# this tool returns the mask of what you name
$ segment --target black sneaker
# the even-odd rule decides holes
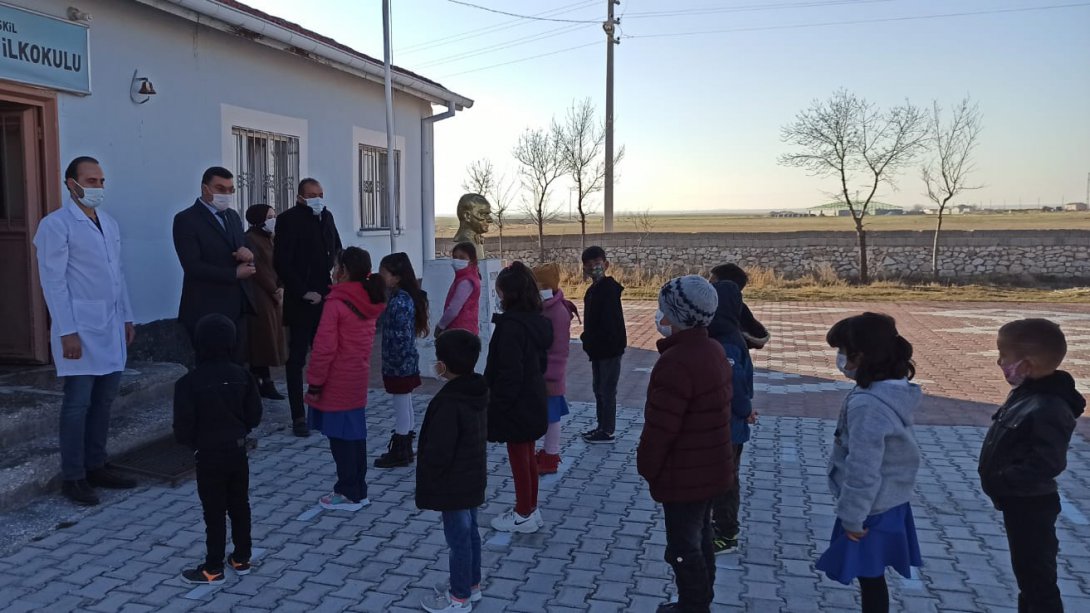
[[[600,430],[597,427],[592,429],[581,434],[580,436],[585,439],[592,436],[597,434]]]
[[[138,485],[135,480],[128,478],[113,470],[106,465],[101,468],[87,471],[86,482],[92,486],[110,489],[129,489],[134,488]]]
[[[62,485],[62,494],[67,498],[78,505],[83,506],[94,506],[100,504],[100,499],[88,483],[84,480],[65,480]]]
[[[679,603],[675,602],[667,603],[658,606],[655,613],[680,613],[683,611],[681,608]]]
[[[207,570],[203,564],[194,569],[183,571],[181,574],[181,580],[186,583],[191,584],[198,584],[217,585],[225,582],[225,576],[223,570],[213,571]]]
[[[615,443],[615,436],[600,430],[595,431],[584,435],[583,438],[587,443]]]
[[[305,421],[304,420],[294,421],[292,428],[292,433],[297,437],[304,438],[310,436],[310,431]]]
[[[250,561],[239,561],[234,558],[234,553],[228,557],[228,564],[234,571],[237,575],[248,575],[251,571],[251,565]]]
[[[720,537],[716,536],[713,540],[713,547],[714,555],[728,554],[736,552],[738,548],[738,539],[736,535],[734,538]]]

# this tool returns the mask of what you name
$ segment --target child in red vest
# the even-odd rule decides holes
[[[328,437],[337,472],[337,480],[331,493],[319,499],[322,508],[355,511],[369,504],[365,479],[367,459],[366,443],[367,433],[365,417],[371,353],[378,317],[382,312],[385,299],[385,284],[379,275],[371,273],[372,262],[368,252],[357,247],[349,247],[338,256],[334,276],[335,283],[326,299],[307,369],[307,402],[309,406],[308,425]]]
[[[446,329],[461,329],[479,335],[479,301],[481,289],[481,276],[479,271],[476,248],[473,243],[464,242],[456,244],[451,253],[451,263],[455,271],[455,278],[448,291],[444,307],[444,312],[433,333],[436,338]]]

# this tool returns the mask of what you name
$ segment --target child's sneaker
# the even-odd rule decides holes
[[[535,509],[535,510],[530,517],[534,519],[537,524],[538,528],[544,528],[544,522],[543,517],[540,512],[540,509]]]
[[[471,602],[479,602],[483,597],[483,592],[480,585],[475,585],[471,587],[471,592],[468,600]],[[448,580],[447,582],[442,582],[433,587],[437,596],[445,595],[450,593],[450,584]]]
[[[715,555],[734,553],[738,548],[738,535],[731,538],[716,536],[713,540],[713,550]]]
[[[443,594],[438,594],[422,599],[421,603],[423,610],[433,613],[442,613],[467,612],[472,610],[472,605],[469,599],[459,601],[448,592]]]
[[[225,582],[225,576],[223,570],[215,571],[208,571],[203,564],[194,569],[183,571],[181,575],[181,580],[186,583],[191,584],[200,584],[217,585]]]
[[[594,432],[585,434],[583,437],[585,442],[597,444],[606,443],[615,443],[615,436],[600,430],[595,430]]]
[[[600,431],[599,428],[596,427],[592,429],[581,434],[580,436],[585,439],[592,436],[596,434]]]
[[[322,508],[330,510],[358,511],[370,504],[369,499],[365,498],[357,502],[355,502],[338,493],[332,493],[319,498],[319,503]]]
[[[520,533],[533,533],[543,526],[543,521],[538,511],[535,511],[528,516],[523,516],[519,514],[514,510],[510,510],[494,518],[491,522],[492,528],[498,531]]]
[[[556,474],[558,470],[561,459],[559,454],[551,454],[547,453],[542,449],[537,452],[536,458],[539,475]]]
[[[234,571],[237,575],[248,575],[251,571],[251,565],[250,561],[242,561],[236,560],[233,554],[228,557],[228,564]]]

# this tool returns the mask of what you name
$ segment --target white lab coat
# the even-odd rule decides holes
[[[121,262],[121,241],[118,223],[105,212],[97,211],[102,230],[73,202],[68,202],[63,208],[50,214],[40,223],[34,239],[42,287],[51,318],[51,346],[53,359],[59,377],[82,375],[104,375],[124,370],[127,358],[125,323],[132,322],[133,318]],[[77,360],[64,358],[60,337],[78,332],[82,347],[82,357]]]

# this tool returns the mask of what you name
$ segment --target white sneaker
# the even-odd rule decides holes
[[[540,509],[535,509],[533,513],[529,516],[534,519],[539,529],[544,527],[544,522],[543,517],[540,512]]]
[[[537,531],[544,523],[539,523],[540,519],[540,515],[536,511],[529,516],[523,516],[512,510],[510,510],[494,518],[491,522],[492,528],[498,531],[520,533],[532,533]]]
[[[332,493],[319,498],[319,503],[322,508],[330,510],[358,511],[365,507],[370,505],[369,498],[364,498],[358,502],[354,502],[339,493]]]
[[[479,585],[471,587],[471,593],[469,597],[469,602],[479,602],[483,597],[483,592],[481,587]],[[434,586],[434,590],[437,596],[445,595],[450,593],[450,584],[448,580],[447,582],[441,582]]]
[[[472,605],[470,600],[459,602],[455,601],[449,593],[438,594],[422,599],[421,605],[424,610],[433,613],[443,613],[468,612],[472,610]]]

